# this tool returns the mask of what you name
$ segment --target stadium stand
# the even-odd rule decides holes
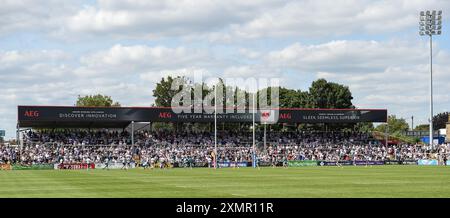
[[[148,131],[138,131],[135,135],[135,145],[131,144],[130,133],[126,131],[119,131],[99,130],[95,131],[79,130],[47,131],[29,131],[23,135],[24,144],[20,147],[0,145],[0,162],[27,164],[84,163],[89,162],[102,163],[109,162],[114,163],[131,162],[140,165],[144,163],[167,163],[173,166],[211,166],[214,138],[212,133],[177,133],[165,131],[152,132]],[[439,153],[448,153],[450,149],[446,144],[434,149],[426,145],[412,144],[384,145],[372,140],[369,133],[355,132],[312,132],[269,132],[266,147],[259,141],[257,148],[257,155],[260,162],[274,166],[279,165],[289,160],[351,161],[367,160],[371,161],[398,160],[413,160],[433,158]],[[232,132],[228,131],[218,134],[218,161],[252,162],[251,132]],[[263,136],[258,135],[258,140]]]

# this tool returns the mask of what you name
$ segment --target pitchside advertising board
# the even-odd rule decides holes
[[[340,161],[339,160],[339,165],[346,166],[357,165],[355,166],[366,165],[416,165],[419,163],[415,160],[388,160],[382,161],[378,160],[374,161],[366,161],[360,160],[362,161]],[[291,167],[314,166],[337,166],[338,164],[336,161],[323,161],[303,160],[290,160],[292,161],[288,161],[288,166]],[[427,163],[433,163],[435,162],[426,161],[422,160],[419,165],[431,165]],[[437,161],[436,164],[437,166]]]
[[[288,166],[291,167],[308,166],[318,166],[318,161],[308,160],[301,160],[295,161],[296,160],[292,161],[288,161]]]
[[[54,164],[54,169],[57,170],[73,170],[90,169],[95,169],[96,167],[97,166],[93,163],[88,164],[84,163],[63,163],[59,164]]]
[[[434,166],[438,165],[439,161],[438,163],[438,160],[434,159],[419,159],[418,161],[418,165],[430,165]]]
[[[74,123],[79,125],[90,123],[102,123],[106,124],[114,122],[129,122],[133,121],[138,122],[214,122],[214,113],[194,113],[194,110],[177,114],[170,108],[159,107],[137,108],[130,107],[112,108],[90,107],[43,106],[18,106],[18,122],[20,127],[32,127],[42,125],[53,125]],[[255,115],[255,121],[263,123],[274,123],[278,122],[285,123],[345,123],[368,122],[386,122],[387,118],[387,110],[383,109],[275,109],[269,110],[263,109],[257,111]],[[231,112],[218,113],[217,118],[219,122],[253,122],[253,115],[252,111],[245,111],[243,114],[235,110]]]
[[[37,164],[27,165],[13,164],[12,166],[12,170],[49,170],[54,169],[54,168],[53,164]]]
[[[110,163],[107,167],[109,169],[123,169],[124,167],[125,166],[121,163]],[[100,169],[106,168],[106,166],[104,163],[95,163],[95,168]],[[132,164],[129,164],[128,168],[136,168],[136,164],[134,163],[130,163]]]
[[[236,167],[246,167],[248,166],[248,162],[218,162],[218,166],[221,168]]]

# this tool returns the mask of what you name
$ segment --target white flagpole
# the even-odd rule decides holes
[[[253,103],[253,155],[254,167],[256,167],[256,158],[255,141],[255,111],[256,113],[255,106],[255,93],[253,93],[253,101],[252,99]]]
[[[215,151],[215,163],[214,167],[217,168],[217,162],[218,164],[217,157],[218,159],[217,148],[217,100],[217,93],[216,89],[217,87],[217,83],[216,86],[214,88],[214,92],[215,96],[214,99],[214,135]]]

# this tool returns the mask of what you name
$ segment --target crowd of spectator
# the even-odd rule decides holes
[[[114,163],[131,162],[141,163],[146,162],[164,162],[181,165],[196,163],[204,163],[210,165],[213,159],[214,147],[214,135],[210,133],[192,133],[184,132],[180,133],[161,131],[156,132],[144,131],[137,131],[134,135],[133,139],[128,131],[109,131],[65,130],[63,131],[30,131],[23,135],[23,146],[0,146],[0,163],[15,163],[28,164],[51,163],[81,163],[92,162],[99,163],[110,162]],[[307,131],[303,132],[269,132],[266,137],[267,143],[263,145],[263,135],[258,133],[257,137],[257,145],[255,151],[259,161],[274,164],[291,160],[318,160],[331,161],[354,160],[414,160],[432,158],[438,158],[438,155],[447,155],[450,150],[450,145],[442,145],[436,148],[420,144],[411,144],[385,145],[372,139],[369,133],[355,132],[320,132]],[[248,162],[253,160],[252,132],[233,132],[219,132],[217,139],[217,161]]]

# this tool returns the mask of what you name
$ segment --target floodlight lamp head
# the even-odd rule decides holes
[[[442,32],[442,10],[429,10],[425,11],[420,11],[419,28],[419,34],[423,36],[424,35],[430,35],[428,36],[436,35],[440,35]]]

